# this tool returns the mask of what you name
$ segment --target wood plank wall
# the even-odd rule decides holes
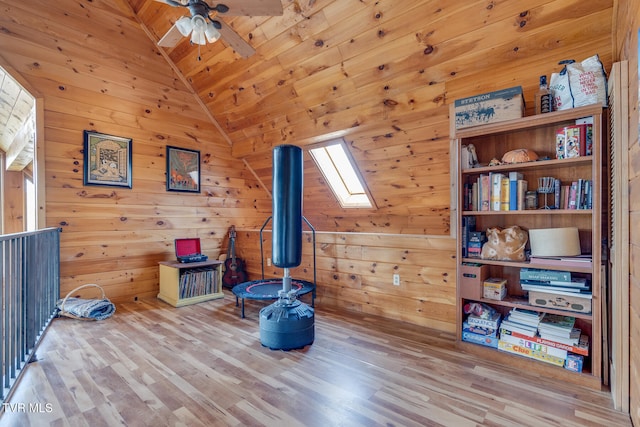
[[[409,2],[413,17],[393,2],[341,1],[294,2],[284,1],[288,15],[281,19],[237,18],[236,30],[252,34],[260,54],[242,63],[220,45],[204,49],[202,63],[182,45],[171,52],[176,63],[232,137],[232,150],[140,28],[128,5],[148,20],[170,25],[153,12],[162,4],[150,0],[22,1],[0,0],[0,55],[41,93],[45,107],[47,226],[62,226],[62,292],[84,283],[99,283],[116,302],[157,294],[157,261],[172,258],[175,237],[198,236],[203,238],[203,250],[213,257],[226,250],[226,231],[232,223],[239,229],[239,252],[247,260],[252,278],[259,277],[258,230],[272,209],[267,191],[271,173],[269,149],[282,142],[305,144],[344,133],[382,209],[375,212],[341,210],[330,197],[318,173],[306,163],[305,214],[321,233],[318,258],[319,303],[372,313],[449,331],[454,328],[454,240],[449,237],[449,198],[448,105],[455,99],[501,88],[523,84],[529,115],[539,75],[558,71],[557,61],[570,56],[580,60],[598,52],[608,70],[612,61],[611,20],[613,0],[541,0],[522,2],[416,0]],[[82,131],[86,129],[133,138],[133,189],[82,186]],[[164,155],[166,144],[201,150],[203,160],[202,195],[165,192]],[[310,251],[306,248],[301,276],[310,277]],[[409,44],[415,48],[417,34],[421,47],[417,55],[407,53]],[[390,277],[399,271],[402,285],[393,287]],[[205,60],[219,54],[221,60],[210,67]],[[343,73],[341,58],[347,59],[348,74]],[[288,25],[284,33],[276,24]],[[320,39],[325,49],[314,45]]]
[[[241,162],[232,158],[229,145],[198,105],[194,96],[178,79],[135,20],[108,2],[24,2],[0,1],[0,56],[44,97],[44,124],[46,161],[46,226],[61,227],[61,286],[63,294],[83,283],[98,283],[115,302],[156,296],[158,291],[158,261],[172,259],[174,238],[201,237],[204,252],[217,257],[231,223],[254,226],[253,199],[264,196],[253,176]],[[85,129],[133,139],[133,189],[83,185],[83,133]],[[202,163],[201,194],[167,192],[165,176],[165,145],[200,150]],[[10,195],[12,204],[19,200]]]
[[[620,0],[618,4],[614,40],[617,57],[621,60],[627,60],[629,64],[629,78],[630,82],[629,99],[629,183],[630,237],[629,260],[630,270],[630,377],[635,380],[630,381],[630,413],[634,425],[640,425],[640,384],[637,380],[640,376],[640,163],[639,114],[639,79],[638,32],[640,28],[640,3],[632,0]]]
[[[448,237],[436,236],[431,237],[360,233],[338,233],[316,232],[316,249],[317,303],[329,306],[396,319],[419,325],[452,332],[455,331],[455,252],[455,240]],[[238,248],[252,279],[261,278],[260,233],[253,231],[238,232]],[[313,282],[314,272],[312,233],[305,231],[303,237],[303,263],[291,271],[292,277]],[[282,277],[283,270],[267,264],[267,258],[271,258],[271,234],[268,227],[263,234],[263,248],[265,277]],[[400,286],[392,285],[393,274],[400,274]]]

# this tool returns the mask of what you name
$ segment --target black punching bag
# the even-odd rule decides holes
[[[291,145],[281,145],[274,148],[273,153],[273,200],[272,204],[273,224],[272,251],[272,263],[279,268],[288,268],[300,265],[302,254],[302,214],[303,192],[303,158],[301,148]]]

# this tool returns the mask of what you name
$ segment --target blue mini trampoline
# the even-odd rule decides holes
[[[274,300],[279,298],[279,291],[283,290],[283,278],[265,278],[264,266],[263,231],[272,218],[271,215],[265,222],[260,230],[260,247],[261,257],[262,279],[258,280],[241,283],[233,287],[232,291],[236,297],[236,306],[239,306],[239,298],[242,302],[241,317],[245,318],[244,303],[244,299],[265,300]],[[316,292],[316,242],[315,229],[304,216],[302,218],[312,232],[313,256],[313,270],[314,282],[296,279],[291,278],[291,291],[297,291],[295,295],[299,296],[312,293],[312,302],[311,306],[314,307]]]
[[[239,299],[241,299],[241,317],[245,318],[244,305],[244,299],[265,300],[271,300],[278,299],[279,293],[283,288],[283,282],[282,278],[271,278],[246,282],[233,286],[232,291],[236,297],[236,306],[239,306]],[[314,305],[316,291],[316,287],[314,283],[308,281],[296,279],[291,279],[291,289],[298,291],[295,293],[299,296],[312,293],[312,308]]]

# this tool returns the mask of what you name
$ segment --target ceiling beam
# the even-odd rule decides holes
[[[11,142],[8,150],[6,154],[6,169],[13,171],[21,171],[32,162],[34,157],[35,137],[35,116],[31,113],[25,120]]]

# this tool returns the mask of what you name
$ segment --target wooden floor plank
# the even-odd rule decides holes
[[[233,296],[227,290],[225,298],[176,309],[154,298],[118,305],[116,315],[101,322],[84,322],[66,318],[54,320],[37,351],[37,361],[28,365],[0,420],[0,427],[11,426],[274,426],[278,427],[377,426],[595,426],[603,425],[631,426],[628,415],[614,411],[609,392],[570,386],[503,367],[457,350],[454,335],[367,315],[339,312],[315,307],[315,343],[298,351],[272,351],[260,345],[259,310],[269,302],[247,302],[245,319],[240,318]]]

